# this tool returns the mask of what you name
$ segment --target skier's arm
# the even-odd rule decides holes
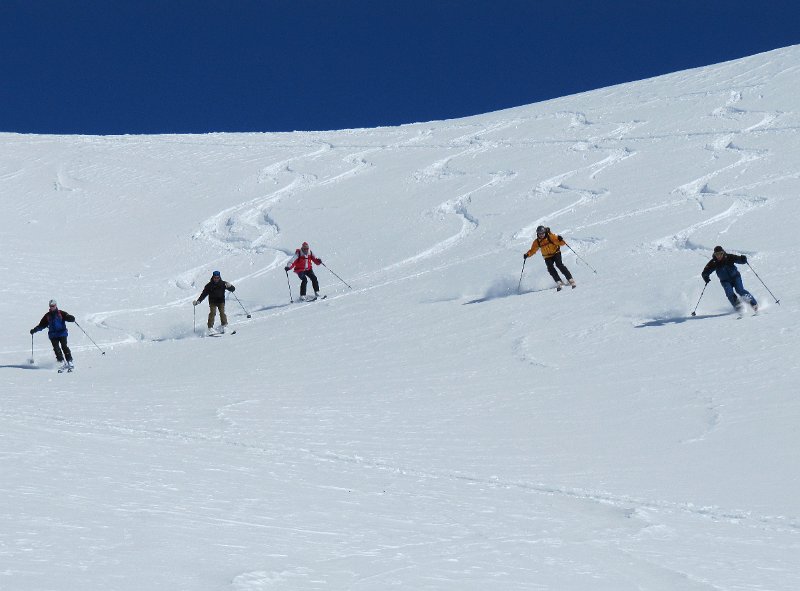
[[[531,257],[532,256],[538,251],[539,247],[538,239],[534,239],[532,243],[531,247],[527,253],[526,252],[527,257]]]
[[[733,261],[738,264],[746,264],[747,262],[747,257],[744,255],[730,255]]]
[[[225,282],[225,288],[226,290],[231,292],[235,291],[235,286],[227,282]]]
[[[48,321],[47,314],[45,314],[42,318],[40,322],[37,326],[33,328],[31,334],[45,329],[48,325]]]
[[[551,233],[550,236],[550,240],[554,243],[560,246],[564,246],[566,245],[566,241],[564,240],[562,236]]]
[[[206,285],[200,295],[196,301],[198,303],[202,302],[205,299],[209,292],[210,286]]]
[[[294,264],[298,259],[300,254],[296,253],[295,253],[290,260],[286,263],[285,268],[288,271]]]
[[[710,281],[710,275],[714,270],[716,266],[716,261],[712,260],[707,263],[702,272],[701,276],[706,284]]]
[[[75,322],[75,317],[72,315],[63,310],[61,310],[62,316],[65,322]]]

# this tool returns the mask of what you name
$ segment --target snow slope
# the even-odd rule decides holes
[[[422,590],[794,590],[800,587],[799,429],[799,252],[795,228],[800,212],[800,111],[797,106],[800,45],[753,57],[472,118],[388,128],[307,133],[186,136],[65,137],[0,134],[0,183],[4,329],[0,337],[0,589],[15,590]],[[716,243],[750,258],[742,277],[763,311],[737,320],[715,278],[703,294],[700,273]],[[78,371],[59,376],[45,334],[36,334],[33,366],[28,331],[41,317],[51,296],[79,320],[69,333]],[[539,254],[526,262],[518,295],[522,256],[541,222],[563,235],[574,250],[564,254],[579,288],[556,293]],[[238,288],[227,307],[236,335],[200,339],[208,305],[191,306],[215,268]],[[297,305],[298,281],[288,284],[283,264],[304,239],[329,267],[318,271],[327,300]]]

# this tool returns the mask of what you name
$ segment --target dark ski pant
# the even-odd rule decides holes
[[[313,270],[309,270],[298,273],[298,277],[301,279],[300,294],[301,297],[305,296],[307,291],[307,285],[308,279],[311,279],[312,284],[314,292],[317,293],[319,290],[319,285],[318,280]]]
[[[63,337],[51,338],[50,340],[53,347],[56,358],[58,362],[63,362],[66,358],[66,361],[71,362],[73,360],[70,348],[68,347],[66,335]]]
[[[555,268],[556,266],[563,273],[567,283],[572,277],[567,267],[563,264],[561,252],[558,252],[554,255],[544,259],[546,264],[547,269],[552,278],[557,282],[561,282],[561,278]]]
[[[207,326],[209,329],[213,328],[215,320],[216,315],[216,311],[219,309],[220,319],[222,326],[227,326],[228,322],[227,317],[225,311],[225,302],[217,303],[213,303],[209,302],[209,312]]]
[[[721,285],[725,291],[726,296],[734,308],[738,309],[741,303],[739,299],[735,294],[739,294],[744,301],[748,302],[751,306],[755,307],[757,303],[756,299],[748,291],[744,289],[741,276],[739,275],[731,281],[721,281]]]

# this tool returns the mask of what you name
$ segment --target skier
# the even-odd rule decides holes
[[[220,271],[214,270],[211,279],[205,286],[202,292],[197,300],[193,301],[193,305],[196,306],[208,295],[209,305],[209,312],[207,324],[208,334],[214,334],[214,324],[217,310],[219,310],[221,325],[221,329],[217,332],[224,334],[228,323],[227,317],[225,311],[225,291],[235,292],[235,286],[222,280]]]
[[[755,298],[744,288],[741,275],[735,264],[747,264],[747,256],[727,253],[722,246],[715,246],[711,260],[705,266],[701,275],[707,285],[710,281],[710,274],[715,271],[728,299],[737,312],[742,312],[743,305],[740,299],[735,295],[734,291],[744,300],[749,303],[754,312],[758,312],[758,304]]]
[[[300,301],[306,300],[307,283],[309,278],[311,280],[314,292],[314,296],[308,298],[308,301],[315,301],[319,296],[319,282],[312,268],[312,264],[322,265],[322,260],[314,255],[307,242],[303,242],[300,249],[297,249],[294,256],[284,268],[287,273],[292,268],[301,280],[300,293]]]
[[[48,329],[48,336],[52,344],[57,361],[63,365],[58,372],[65,370],[70,371],[74,368],[72,354],[68,344],[68,331],[66,326],[66,322],[75,322],[75,317],[65,311],[58,309],[56,300],[52,299],[49,302],[49,310],[42,318],[38,325],[30,330],[31,335],[46,328]]]
[[[562,237],[551,232],[550,228],[539,225],[536,230],[537,237],[533,241],[530,249],[522,257],[526,259],[534,255],[540,248],[548,271],[556,282],[558,292],[565,286],[555,268],[556,266],[563,273],[566,280],[574,290],[576,283],[568,269],[563,263],[560,250],[560,246],[567,244]]]

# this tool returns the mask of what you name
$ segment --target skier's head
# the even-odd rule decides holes
[[[303,242],[301,246],[301,250],[305,252],[307,252],[309,249],[310,248],[308,243],[307,242]]]
[[[221,275],[220,271],[216,270],[212,272],[212,279],[220,279],[221,277]]]
[[[50,309],[57,309],[57,303],[55,299],[51,299],[48,304]]]
[[[546,229],[543,225],[539,225],[536,229],[536,232],[537,236],[544,236],[546,233]]]
[[[722,258],[726,253],[722,246],[719,246],[719,245],[714,247],[713,253],[714,257],[718,258]]]

